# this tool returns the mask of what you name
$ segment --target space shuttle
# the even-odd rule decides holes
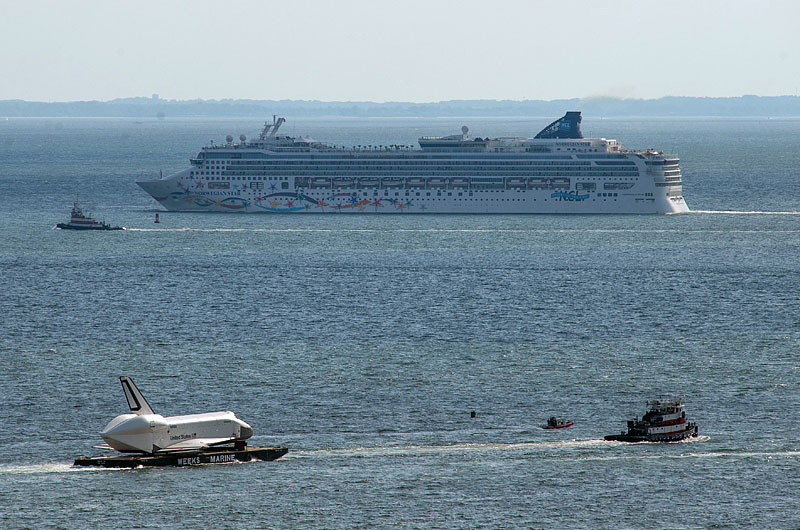
[[[108,423],[101,433],[101,437],[110,448],[127,453],[159,454],[180,451],[201,451],[213,446],[232,444],[239,447],[244,447],[245,441],[253,435],[253,430],[250,425],[239,419],[230,411],[205,413],[167,417],[155,413],[129,376],[121,376],[120,381],[130,410],[130,414],[121,414]]]

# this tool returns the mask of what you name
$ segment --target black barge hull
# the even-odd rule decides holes
[[[239,450],[232,448],[211,448],[201,451],[184,451],[159,455],[115,455],[91,457],[77,457],[74,463],[75,466],[86,466],[112,468],[134,468],[142,466],[146,467],[187,466],[220,463],[241,462],[248,462],[253,460],[266,461],[275,460],[288,453],[288,448],[284,446],[278,447],[252,447]]]

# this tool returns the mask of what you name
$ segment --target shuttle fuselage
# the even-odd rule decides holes
[[[243,442],[253,435],[253,429],[245,422],[237,418],[234,413],[229,411],[204,413],[167,417],[154,413],[129,376],[119,377],[132,413],[116,416],[101,432],[102,439],[112,448],[122,452],[138,452],[152,454],[160,452],[192,450],[200,450],[216,445]]]

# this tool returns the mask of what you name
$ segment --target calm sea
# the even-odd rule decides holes
[[[410,528],[441,529],[497,528],[800,528],[800,302],[800,120],[736,119],[605,119],[585,117],[584,135],[615,138],[631,148],[659,148],[680,156],[690,214],[675,216],[399,216],[183,214],[161,212],[161,224],[152,223],[158,205],[134,184],[137,178],[180,170],[208,140],[259,134],[261,120],[0,119],[0,332],[0,529],[24,528]],[[167,415],[230,409],[255,428],[254,445],[288,444],[289,455],[275,462],[127,471],[72,469],[75,456],[93,454],[104,424],[127,409],[117,377],[132,375],[157,412]],[[453,134],[465,123],[478,136],[533,135],[551,119],[289,120],[283,131],[343,145],[413,144],[422,134]],[[681,395],[702,436],[690,442],[662,445],[602,442],[644,411],[646,399]],[[77,197],[97,217],[131,230],[90,234],[55,230]],[[552,414],[574,419],[574,427],[553,433],[538,428]]]

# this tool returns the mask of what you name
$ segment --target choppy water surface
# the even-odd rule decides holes
[[[687,202],[695,213],[678,216],[403,216],[162,214],[159,226],[152,222],[157,205],[133,183],[137,177],[181,169],[190,155],[211,138],[257,134],[259,122],[212,120],[0,120],[0,181],[5,193],[0,219],[0,305],[3,309],[0,384],[0,528],[797,528],[800,524],[800,425],[793,412],[800,400],[800,196],[797,192],[800,120],[586,120],[584,134],[616,138],[632,148],[658,147],[681,156]],[[290,455],[276,462],[125,471],[71,468],[75,455],[92,454],[101,427],[126,407],[116,376],[132,375],[158,413],[171,414],[231,409],[255,428],[254,444],[288,444]],[[287,131],[345,145],[411,143],[421,134],[450,134],[466,122],[477,135],[532,135],[551,119],[504,120],[308,120],[287,123]],[[648,398],[682,395],[703,436],[689,442],[664,445],[605,443],[603,435],[623,430],[626,420],[641,414]],[[67,214],[76,195],[100,217],[131,230],[88,234],[52,230]],[[554,433],[538,428],[550,414],[568,416],[576,426]]]

